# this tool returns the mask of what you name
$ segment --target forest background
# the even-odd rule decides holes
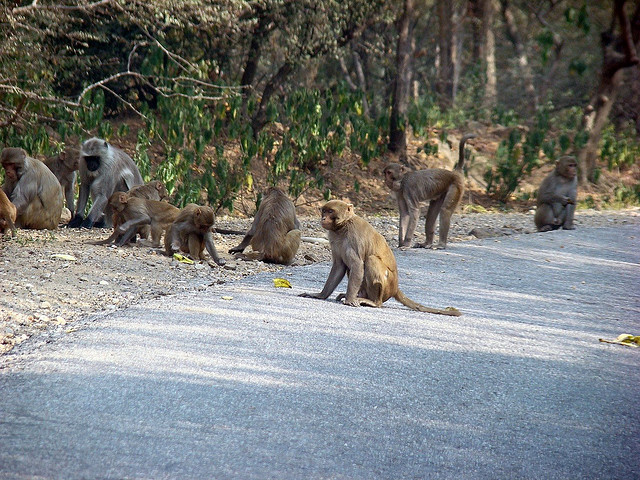
[[[370,0],[267,0],[245,1],[36,0],[3,2],[0,11],[0,147],[22,147],[38,159],[52,156],[95,135],[124,148],[135,159],[145,179],[164,180],[176,204],[208,202],[218,211],[238,209],[238,198],[250,199],[254,209],[263,186],[274,183],[288,191],[298,206],[333,197],[348,198],[363,208],[377,209],[371,198],[381,189],[380,164],[395,157],[415,167],[452,165],[458,138],[466,132],[478,133],[467,165],[474,177],[467,203],[475,206],[533,204],[536,190],[523,185],[548,172],[557,158],[568,153],[578,158],[582,207],[640,204],[640,76],[638,53],[640,45],[640,1],[517,0]]]

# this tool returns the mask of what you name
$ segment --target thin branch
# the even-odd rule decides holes
[[[90,10],[113,2],[113,0],[102,0],[85,5],[39,5],[37,0],[33,0],[32,4],[21,7],[16,7],[12,9],[12,14],[25,13],[29,13],[30,11],[41,10],[53,10],[76,11]]]

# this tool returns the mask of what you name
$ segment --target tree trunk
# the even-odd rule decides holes
[[[490,110],[494,108],[497,102],[497,77],[495,53],[495,36],[493,28],[495,13],[495,6],[493,0],[483,0],[482,23],[483,41],[484,45],[483,54],[483,59],[485,67],[485,86],[483,102],[484,109]]]
[[[411,66],[410,62],[412,54],[411,47],[411,21],[413,17],[413,0],[404,0],[404,9],[398,25],[398,35],[396,65],[396,72],[393,91],[392,108],[390,119],[389,151],[399,154],[400,158],[406,158],[406,143],[407,113],[411,80]]]
[[[438,61],[437,82],[436,86],[439,97],[439,101],[441,108],[445,109],[451,106],[453,94],[453,70],[452,47],[452,35],[453,31],[452,22],[452,2],[449,0],[438,0],[437,8],[439,28],[438,37],[438,44],[439,54]]]
[[[505,24],[507,36],[513,44],[517,57],[517,62],[521,72],[527,98],[531,100],[526,104],[531,105],[533,111],[537,110],[538,100],[533,81],[533,75],[528,60],[526,50],[518,33],[518,27],[509,2],[508,0],[501,0],[502,10],[502,14]]]
[[[291,63],[285,63],[269,81],[263,91],[259,106],[253,117],[251,125],[252,127],[254,136],[257,137],[259,133],[267,122],[266,109],[271,98],[277,90],[294,70],[294,65]]]
[[[603,32],[601,36],[601,44],[603,51],[603,64],[597,91],[585,109],[583,120],[583,127],[589,136],[586,144],[578,154],[578,161],[580,168],[579,180],[582,185],[597,180],[596,170],[599,144],[601,137],[602,130],[605,126],[623,76],[623,69],[639,64],[640,60],[636,54],[640,38],[640,2],[636,2],[636,8],[632,21],[628,20],[624,7],[626,0],[615,0],[613,8],[613,12],[610,30]],[[616,22],[620,24],[620,34],[613,34]]]

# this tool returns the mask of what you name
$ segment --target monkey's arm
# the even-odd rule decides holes
[[[70,212],[74,213],[74,189],[76,173],[72,171],[69,181],[64,185],[65,196],[67,207],[70,211]]]
[[[185,228],[183,222],[174,222],[167,230],[165,234],[167,237],[165,244],[171,250],[167,252],[169,254],[180,251],[181,244],[180,239],[180,231]]]
[[[84,218],[84,214],[88,200],[89,194],[89,179],[82,178],[81,183],[78,200],[76,207],[75,217],[67,224],[67,227],[72,228],[78,228],[82,225]]]
[[[204,236],[205,246],[209,254],[216,264],[221,265],[225,265],[226,261],[218,256],[213,239],[213,236],[211,230],[208,230]]]
[[[243,252],[246,247],[251,243],[251,241],[256,233],[260,220],[262,213],[261,209],[258,209],[250,228],[243,239],[239,245],[229,250],[229,253],[239,253]]]
[[[115,244],[118,246],[122,246],[130,241],[137,231],[140,226],[145,225],[151,224],[151,219],[148,215],[144,215],[127,221],[119,226],[115,231],[114,229],[114,234],[122,235],[121,239]]]
[[[303,293],[298,296],[310,298],[325,299],[335,290],[346,274],[346,266],[340,259],[334,259],[329,276],[321,292],[319,293]]]
[[[25,210],[37,193],[36,190],[36,184],[32,183],[32,179],[25,174],[17,183],[10,196],[10,199],[16,209],[19,216]]]
[[[98,194],[95,198],[86,219],[83,221],[81,226],[85,228],[92,228],[95,223],[99,220],[108,202],[108,197],[103,194]]]
[[[247,233],[239,245],[230,249],[229,248],[229,253],[239,253],[243,252],[245,248],[249,245],[253,237],[253,234],[251,234]]]

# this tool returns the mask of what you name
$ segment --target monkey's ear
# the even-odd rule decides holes
[[[108,148],[109,145],[107,141],[104,141],[104,147],[107,148]]]
[[[354,208],[353,204],[348,203],[347,206],[347,211],[348,213],[352,213],[354,212]]]

